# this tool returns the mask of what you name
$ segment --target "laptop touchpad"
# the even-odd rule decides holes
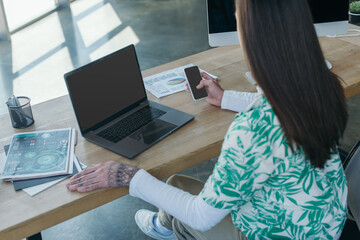
[[[145,144],[150,144],[161,138],[168,133],[169,133],[174,129],[176,128],[176,125],[158,119],[153,122],[145,126],[131,135],[129,136],[132,138]]]

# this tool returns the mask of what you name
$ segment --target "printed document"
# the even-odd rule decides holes
[[[146,77],[143,79],[146,90],[152,93],[155,97],[160,98],[185,90],[186,90],[186,77],[183,69],[190,67],[195,65],[193,64],[189,64],[177,68],[166,71],[161,73]],[[217,77],[201,69],[200,68],[200,72],[205,72],[209,75],[215,79],[217,79]]]

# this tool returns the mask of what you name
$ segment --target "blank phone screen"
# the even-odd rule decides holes
[[[184,70],[192,93],[195,100],[207,97],[208,95],[205,88],[197,89],[196,87],[200,82],[202,79],[199,70],[197,66],[192,67],[188,68],[187,68]]]

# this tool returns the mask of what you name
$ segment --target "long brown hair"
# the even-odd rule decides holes
[[[238,27],[241,37],[241,41],[251,70],[258,84],[262,89],[280,122],[283,131],[290,147],[294,150],[292,146],[302,147],[306,156],[314,167],[323,168],[325,163],[330,157],[331,152],[335,151],[346,126],[347,114],[344,92],[338,77],[327,68],[313,24],[310,11],[305,0],[236,0],[236,12],[238,20]]]

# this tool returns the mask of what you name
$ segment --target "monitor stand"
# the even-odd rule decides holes
[[[256,85],[256,82],[252,75],[253,74],[249,71],[245,73],[246,76],[250,82],[254,85]],[[328,69],[332,69],[332,65],[329,61],[325,59],[325,62],[328,68]]]

